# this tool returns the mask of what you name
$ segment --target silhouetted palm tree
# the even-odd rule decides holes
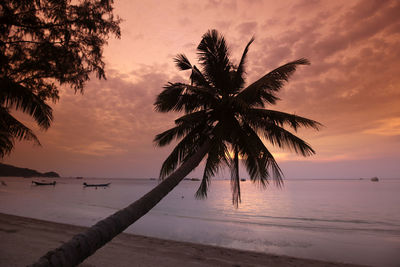
[[[40,143],[35,134],[27,127],[10,114],[9,108],[14,108],[14,109],[30,115],[41,129],[48,129],[53,118],[52,113],[52,109],[45,101],[47,97],[36,94],[31,90],[5,77],[1,77],[0,82],[0,158],[3,158],[6,154],[10,153],[13,148],[13,142],[16,140],[29,140],[33,141],[37,144],[41,144]]]
[[[295,130],[299,127],[311,127],[317,129],[320,124],[312,120],[281,112],[265,109],[266,105],[274,104],[278,99],[276,94],[299,65],[310,64],[306,59],[300,59],[286,64],[272,71],[244,89],[245,66],[247,51],[253,39],[247,44],[239,64],[235,66],[228,57],[228,50],[224,38],[213,29],[204,35],[198,47],[198,53],[202,71],[191,65],[186,56],[180,54],[174,59],[181,70],[191,70],[190,84],[176,83],[167,84],[156,100],[155,107],[160,112],[177,111],[184,111],[185,115],[175,121],[176,126],[156,136],[155,141],[157,145],[164,146],[176,138],[182,138],[162,166],[160,175],[163,180],[160,184],[140,199],[98,223],[55,250],[48,253],[39,260],[36,266],[71,266],[81,262],[149,211],[207,156],[203,178],[200,187],[196,193],[197,197],[206,197],[210,179],[215,174],[223,162],[231,168],[233,203],[237,206],[240,201],[239,172],[239,156],[243,159],[252,181],[258,182],[265,186],[271,176],[277,184],[281,184],[281,172],[275,160],[258,135],[260,134],[274,145],[292,150],[305,156],[313,154],[314,150],[302,140],[283,128],[287,125]]]
[[[304,156],[314,154],[314,150],[304,141],[282,127],[287,125],[296,131],[298,127],[311,127],[316,129],[320,126],[318,122],[294,115],[264,108],[265,106],[275,104],[278,99],[276,95],[284,83],[296,69],[297,65],[309,64],[308,60],[300,59],[286,64],[270,72],[245,88],[245,66],[248,49],[254,39],[250,40],[245,49],[239,64],[235,66],[229,59],[229,52],[224,38],[215,29],[205,34],[197,49],[202,71],[190,63],[186,56],[181,54],[174,59],[179,70],[191,70],[190,84],[178,83],[170,83],[164,87],[164,91],[159,95],[155,104],[157,110],[162,112],[177,111],[184,111],[185,115],[175,121],[176,126],[156,136],[155,141],[157,145],[162,146],[169,144],[172,140],[182,138],[176,147],[165,161],[160,172],[160,177],[164,178],[174,170],[178,165],[183,164],[195,154],[203,144],[208,144],[207,157],[202,182],[196,194],[199,198],[206,197],[210,179],[224,163],[230,167],[233,198],[233,203],[237,206],[240,200],[239,157],[243,159],[251,180],[264,186],[268,183],[268,179],[272,176],[277,185],[281,185],[281,171],[273,156],[264,144],[259,135],[281,148],[288,148]]]

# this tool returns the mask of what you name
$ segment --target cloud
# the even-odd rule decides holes
[[[380,120],[378,125],[375,127],[365,130],[364,133],[377,135],[390,136],[399,136],[400,138],[400,117],[395,117],[397,118],[390,118],[382,120]]]
[[[76,94],[69,88],[62,88],[60,102],[53,106],[55,120],[49,131],[42,133],[35,128],[43,145],[42,147],[32,148],[30,144],[22,144],[21,150],[17,151],[14,157],[25,158],[17,153],[23,154],[30,150],[56,158],[64,158],[53,168],[65,175],[73,175],[77,172],[86,172],[88,167],[76,166],[71,169],[69,168],[76,160],[97,162],[98,166],[93,171],[99,176],[103,176],[102,173],[108,173],[109,162],[116,161],[124,162],[130,166],[130,170],[138,174],[130,174],[134,177],[141,177],[145,173],[149,176],[157,176],[157,169],[146,167],[154,164],[161,165],[162,156],[153,159],[155,149],[152,141],[155,135],[169,128],[173,123],[176,114],[162,114],[154,111],[153,104],[158,93],[162,91],[162,86],[169,80],[174,78],[162,72],[163,66],[143,66],[131,74],[121,74],[115,70],[108,71],[108,79],[104,81],[93,78],[86,86],[83,94]],[[167,151],[160,149],[159,154],[164,156]],[[138,163],[131,165],[132,158]]]
[[[78,142],[83,145],[93,143],[92,140],[106,144],[113,143],[113,147],[119,147],[118,151],[123,151],[127,145],[143,145],[144,140],[151,145],[151,139],[148,135],[159,129],[161,125],[165,124],[159,114],[155,114],[153,107],[153,103],[157,94],[168,79],[167,75],[159,73],[154,66],[138,69],[135,75],[127,76],[119,76],[115,73],[111,74],[106,81],[101,81],[94,79],[88,84],[83,95],[79,96],[74,95],[70,90],[65,90],[62,95],[60,103],[55,108],[55,116],[60,123],[56,123],[54,126],[59,138],[70,136],[74,136],[74,142]]]
[[[44,147],[32,149],[31,144],[18,144],[18,149],[8,160],[29,167],[50,165],[66,174],[77,172],[89,173],[95,171],[93,175],[102,176],[114,173],[127,177],[157,176],[159,167],[171,148],[154,148],[152,141],[154,135],[171,127],[178,114],[162,114],[154,112],[152,103],[166,81],[181,81],[187,78],[187,73],[177,71],[172,60],[177,53],[185,53],[192,63],[196,65],[196,46],[207,29],[216,28],[224,35],[231,50],[231,56],[237,62],[251,36],[255,34],[256,40],[250,47],[247,64],[248,84],[275,68],[290,61],[303,57],[311,60],[311,66],[300,66],[278,95],[283,100],[271,108],[315,119],[326,126],[319,132],[299,131],[298,135],[308,141],[318,153],[315,157],[307,158],[307,162],[338,162],[345,159],[371,160],[375,157],[382,160],[400,156],[394,148],[399,142],[398,138],[400,111],[400,49],[400,1],[392,1],[266,1],[252,0],[227,2],[214,0],[205,2],[181,1],[160,2],[151,0],[143,2],[118,2],[116,10],[124,18],[122,40],[111,40],[104,52],[108,68],[106,81],[93,80],[88,83],[83,95],[75,95],[71,90],[63,89],[60,102],[54,106],[55,124],[45,133],[38,133]],[[277,157],[284,162],[303,159],[285,151],[275,150]]]
[[[253,33],[253,35],[256,31],[256,30],[258,23],[255,21],[248,21],[250,22],[245,22],[238,25],[236,28],[238,30],[239,34],[243,36],[243,35],[246,36]]]
[[[208,0],[205,6],[206,9],[216,9],[218,8],[224,10],[236,10],[237,8],[237,1],[235,0],[228,1],[218,0]]]
[[[398,15],[400,11],[400,4],[399,2],[392,4],[388,2],[379,1],[380,3],[369,9],[360,10],[358,5],[341,17],[334,21],[335,26],[331,29],[330,34],[321,40],[314,43],[313,48],[316,52],[322,56],[331,55],[342,50],[356,45],[360,42],[367,40],[383,31],[392,24],[400,21],[400,19]]]
[[[117,154],[125,153],[126,149],[119,148],[110,143],[95,141],[93,141],[87,144],[75,146],[70,145],[64,146],[63,147],[65,150],[73,153],[82,154],[92,156],[96,156],[105,157],[110,155]]]
[[[186,27],[188,27],[192,25],[193,24],[192,20],[185,16],[186,17],[184,17],[180,19],[179,20],[179,24],[180,22],[181,26]]]

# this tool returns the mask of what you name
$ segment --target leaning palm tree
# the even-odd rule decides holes
[[[317,129],[321,126],[318,122],[294,115],[266,109],[267,105],[275,104],[278,99],[277,93],[299,65],[310,64],[306,59],[300,59],[286,64],[272,71],[245,88],[245,65],[248,49],[254,39],[247,44],[241,59],[237,66],[230,61],[225,39],[214,29],[204,35],[198,47],[200,69],[190,63],[186,56],[179,55],[174,59],[181,70],[191,70],[190,83],[168,83],[158,97],[155,103],[156,110],[161,112],[184,111],[184,115],[175,121],[176,126],[156,136],[154,142],[160,146],[168,145],[174,139],[180,140],[163,164],[159,175],[163,181],[152,190],[134,203],[99,222],[83,233],[77,235],[57,249],[49,252],[33,266],[72,266],[77,265],[148,212],[206,157],[204,175],[196,196],[202,198],[207,197],[207,190],[210,184],[210,178],[214,176],[221,166],[226,165],[230,168],[233,194],[233,203],[236,207],[240,201],[239,160],[241,156],[252,180],[266,186],[272,178],[279,186],[282,182],[281,171],[272,154],[265,145],[263,139],[282,148],[289,148],[304,156],[315,154],[314,150],[305,142],[284,128],[288,126],[295,130],[299,127],[309,127]]]
[[[281,148],[288,148],[304,156],[308,156],[316,153],[307,143],[284,128],[287,125],[296,131],[300,127],[311,127],[318,130],[320,124],[315,121],[287,113],[267,109],[266,106],[275,104],[278,99],[276,94],[295,70],[297,66],[309,64],[309,60],[301,59],[286,64],[265,75],[245,88],[245,66],[248,49],[254,39],[250,40],[245,49],[241,59],[237,66],[230,61],[228,50],[224,37],[218,34],[215,29],[205,34],[197,49],[201,70],[190,63],[185,55],[180,54],[174,59],[179,70],[191,70],[190,84],[180,83],[169,83],[158,97],[155,106],[159,112],[184,111],[185,115],[177,119],[174,127],[156,136],[155,141],[158,146],[165,146],[175,139],[182,139],[163,164],[160,173],[160,177],[164,178],[174,171],[178,165],[183,165],[204,146],[207,157],[202,181],[195,197],[202,198],[206,197],[211,177],[215,175],[222,165],[226,165],[230,168],[231,174],[232,196],[233,203],[236,207],[240,202],[239,158],[242,158],[252,181],[264,186],[268,184],[271,177],[279,187],[282,182],[281,171],[271,152],[267,148],[262,139],[266,139]]]

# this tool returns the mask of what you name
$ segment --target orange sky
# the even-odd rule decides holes
[[[309,142],[318,153],[314,157],[302,158],[285,151],[273,150],[287,178],[354,178],[375,176],[399,179],[400,167],[400,16],[400,1],[319,1],[315,0],[295,1],[265,1],[259,0],[225,1],[220,0],[198,1],[116,1],[116,14],[123,18],[121,40],[110,39],[104,51],[108,79],[100,81],[93,77],[87,85],[83,95],[75,95],[72,89],[62,89],[61,99],[54,107],[55,122],[47,132],[40,132],[26,116],[18,116],[34,129],[40,139],[42,147],[33,146],[29,142],[18,143],[12,155],[4,159],[4,163],[46,171],[54,170],[65,176],[116,177],[131,177],[136,178],[157,177],[162,162],[173,147],[155,148],[152,142],[154,135],[171,127],[176,114],[162,114],[154,112],[152,104],[165,83],[169,81],[184,81],[188,77],[175,69],[172,59],[177,53],[185,53],[193,63],[196,59],[195,49],[203,34],[209,29],[215,28],[224,34],[230,46],[232,58],[238,60],[249,39],[255,34],[256,40],[250,48],[248,63],[248,83],[253,81],[272,69],[289,61],[303,57],[308,58],[313,65],[300,67],[291,80],[279,95],[282,99],[274,109],[285,111],[317,120],[326,126],[319,132],[300,131],[299,135]],[[200,166],[192,176],[199,176],[203,170]]]

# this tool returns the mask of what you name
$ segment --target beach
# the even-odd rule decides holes
[[[333,263],[315,260],[298,258],[231,249],[185,242],[174,241],[123,233],[115,238],[80,265],[81,267],[124,266],[279,266],[327,266],[361,266],[351,264]],[[34,262],[49,250],[57,247],[62,243],[67,241],[74,235],[83,231],[85,227],[57,223],[34,219],[0,213],[0,266],[25,266]]]
[[[272,187],[267,190],[258,190],[253,184],[246,182],[242,183],[243,192],[242,203],[238,209],[233,207],[230,198],[229,181],[213,181],[207,200],[196,200],[193,195],[198,186],[198,182],[184,181],[147,214],[125,230],[124,234],[144,236],[158,240],[174,240],[165,245],[161,242],[158,247],[164,249],[180,242],[186,242],[219,248],[234,249],[272,255],[284,255],[288,257],[373,266],[399,267],[399,262],[400,234],[399,199],[400,181],[381,181],[377,183],[366,181],[308,181],[286,181],[284,190]],[[146,179],[90,179],[58,178],[56,186],[36,186],[31,183],[32,179],[10,177],[1,179],[7,186],[0,186],[0,213],[57,223],[78,226],[82,228],[72,228],[51,223],[34,223],[35,227],[31,226],[29,222],[21,222],[19,228],[13,228],[17,221],[14,216],[0,228],[4,245],[0,250],[2,260],[6,257],[10,257],[9,262],[16,260],[25,260],[25,264],[31,263],[48,251],[67,241],[75,234],[103,219],[134,201],[157,185],[157,181]],[[115,251],[96,254],[93,258],[97,267],[109,255],[109,261],[125,257],[116,255],[132,254],[131,250],[140,251],[134,258],[142,258],[153,250],[158,251],[151,243],[139,245],[143,248],[121,249],[118,245]],[[81,185],[86,181],[90,183],[101,183],[112,182],[108,188],[86,188]],[[191,251],[182,250],[182,245],[175,250],[191,255],[186,261],[198,256],[199,250]],[[205,259],[210,252],[214,259],[222,259],[207,248]],[[32,257],[19,258],[28,251],[32,251]],[[176,254],[173,250],[169,250],[161,258]],[[156,257],[150,255],[148,264],[152,265]],[[38,229],[43,224],[47,226],[38,232],[30,230]],[[9,244],[17,243],[17,249],[9,248]],[[119,236],[114,242],[128,244],[132,242],[119,241]],[[169,260],[162,260],[163,265],[173,260],[174,256]],[[113,242],[106,250],[114,248]],[[45,240],[57,240],[51,244]],[[0,266],[10,266],[1,262]],[[336,192],[340,192],[339,199]],[[355,192],[359,193],[355,199]]]

